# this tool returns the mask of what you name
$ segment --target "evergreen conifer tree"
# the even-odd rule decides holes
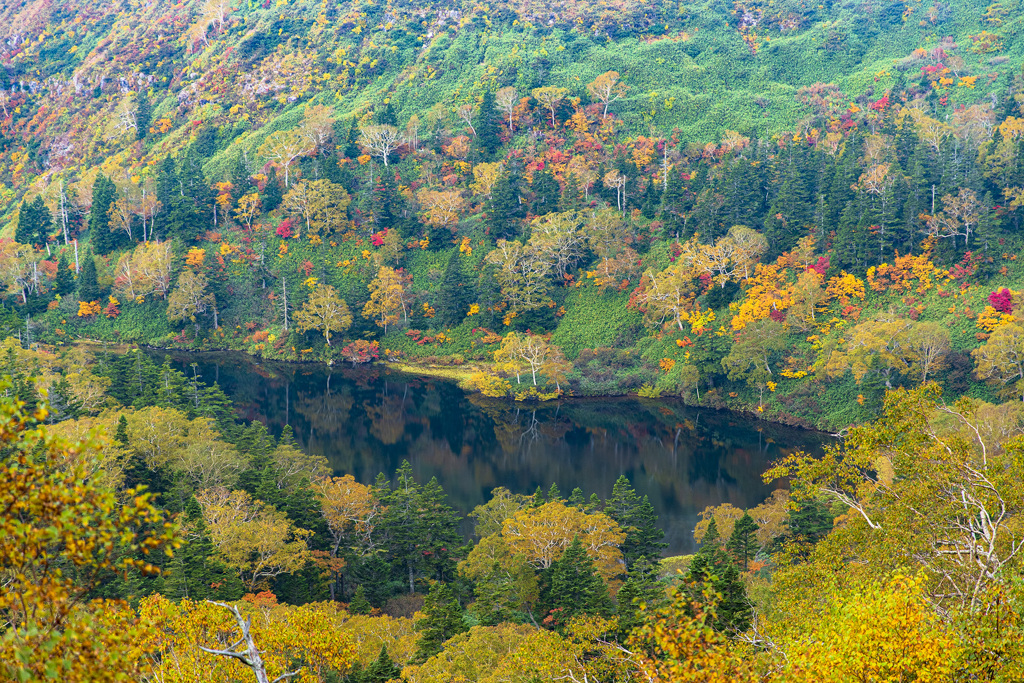
[[[551,485],[547,494],[547,502],[563,501],[561,493],[557,483],[553,482]]]
[[[109,210],[116,200],[116,186],[101,172],[96,178],[93,188],[93,198],[89,218],[88,226],[92,247],[98,254],[105,254],[109,253],[118,247],[119,239],[111,230],[109,220]]]
[[[490,234],[493,239],[513,239],[519,235],[521,230],[521,222],[526,214],[525,207],[520,197],[521,191],[522,177],[517,165],[513,163],[509,170],[500,175],[492,188],[491,197],[486,206],[487,213],[486,222],[490,230]]]
[[[578,180],[575,175],[570,173],[565,179],[565,187],[559,204],[559,208],[562,212],[583,209],[584,195]]]
[[[572,491],[568,499],[567,503],[569,506],[577,508],[584,511],[589,511],[586,499],[581,488],[575,487]]]
[[[218,553],[212,542],[199,503],[192,496],[184,506],[184,525],[187,530],[185,543],[175,554],[172,562],[169,582],[173,598],[237,600],[245,590],[241,579],[218,559]]]
[[[607,501],[604,512],[615,521],[627,534],[622,546],[623,555],[628,569],[642,556],[652,563],[657,562],[663,548],[668,547],[662,540],[665,534],[657,525],[657,517],[647,497],[639,498],[626,476],[622,474],[613,486],[612,497]]]
[[[648,610],[656,610],[667,602],[666,585],[658,579],[656,568],[644,558],[639,558],[616,596],[617,607],[616,612],[619,634],[624,637],[641,625],[643,621],[639,605],[644,604]]]
[[[469,629],[464,622],[462,609],[449,586],[441,581],[431,585],[423,607],[424,618],[415,623],[415,629],[421,633],[413,661],[423,662],[440,652],[445,641]]]
[[[136,140],[143,140],[148,133],[152,114],[152,110],[150,102],[146,93],[139,93],[136,109]]]
[[[711,584],[715,592],[723,596],[717,606],[717,615],[713,627],[721,631],[744,631],[749,627],[752,611],[738,568],[729,555],[720,545],[717,527],[713,520],[706,536],[688,569],[683,588],[690,591],[694,600],[701,599],[703,585],[707,582]],[[713,532],[714,537],[709,539]]]
[[[27,200],[22,203],[15,231],[15,240],[20,243],[31,245],[37,248],[44,248],[53,225],[52,216],[41,196],[36,196],[32,201]]]
[[[558,560],[548,570],[550,578],[546,593],[542,598],[546,622],[554,626],[566,625],[573,617],[585,614],[599,615],[603,616],[610,613],[611,603],[605,583],[597,573],[592,559],[588,556],[577,534]]]
[[[386,646],[383,646],[376,660],[369,665],[361,674],[357,683],[387,683],[393,680],[397,680],[401,678],[401,667],[394,663],[389,654]]]
[[[62,251],[58,260],[56,276],[54,286],[56,293],[62,296],[66,296],[74,292],[76,287],[74,275],[70,268],[66,253]]]
[[[382,125],[386,125],[397,126],[397,119],[390,101],[387,101],[383,107],[375,107],[375,116],[377,124]]]
[[[128,426],[125,416],[122,413],[119,417],[117,426],[114,437],[114,442],[123,447],[127,446],[129,441]]]
[[[352,614],[363,615],[371,614],[372,607],[366,596],[365,588],[359,584],[348,606],[348,612]]]
[[[91,255],[86,255],[83,263],[81,274],[78,281],[78,292],[79,300],[84,301],[99,301],[102,295],[98,282],[95,261]]]
[[[756,535],[759,527],[747,511],[735,524],[725,548],[730,552],[743,571],[747,571],[749,561],[755,558],[760,548]]]
[[[475,300],[475,289],[471,280],[462,273],[461,255],[458,249],[453,249],[449,257],[441,284],[436,311],[438,321],[453,327],[459,324],[466,318],[470,304]]]
[[[500,131],[500,125],[497,119],[495,108],[495,94],[488,89],[484,93],[480,107],[475,117],[474,126],[476,133],[476,146],[482,159],[487,162],[501,146]]]
[[[544,170],[534,173],[531,187],[534,197],[532,204],[532,212],[538,217],[558,210],[561,194],[558,182],[550,171]]]
[[[276,168],[271,168],[267,176],[261,198],[264,212],[269,213],[277,209],[280,205],[283,199],[283,194],[280,182],[277,173]]]

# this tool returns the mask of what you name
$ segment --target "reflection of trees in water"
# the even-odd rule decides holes
[[[370,433],[385,445],[394,445],[404,436],[407,418],[405,412],[406,401],[408,397],[409,388],[408,384],[399,385],[397,394],[390,391],[394,387],[385,381],[383,390],[376,403],[364,402],[363,407],[367,417],[371,421]]]
[[[354,399],[346,383],[341,383],[341,390],[332,386],[333,375],[328,375],[325,384],[320,388],[309,387],[298,391],[292,407],[297,416],[301,416],[308,430],[308,438],[313,439],[315,434],[319,439],[340,437],[347,429],[351,410],[354,404]]]
[[[627,474],[640,495],[648,495],[660,517],[673,553],[693,549],[692,528],[702,508],[727,502],[740,507],[754,507],[770,492],[759,479],[769,462],[796,448],[815,450],[825,437],[728,414],[688,408],[678,402],[625,399],[585,399],[529,405],[515,404],[464,393],[453,385],[439,380],[407,377],[379,369],[265,364],[255,369],[244,361],[219,361],[219,368],[186,355],[180,364],[196,361],[207,379],[218,373],[222,386],[249,419],[261,419],[278,435],[286,422],[292,424],[301,447],[308,453],[326,456],[338,474],[350,474],[367,484],[381,471],[391,475],[403,459],[409,459],[421,482],[436,475],[454,505],[465,513],[486,500],[492,487],[504,486],[517,493],[530,493],[555,481],[567,496],[574,486],[607,499],[618,475]]]

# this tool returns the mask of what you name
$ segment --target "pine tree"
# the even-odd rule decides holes
[[[365,588],[359,584],[348,606],[348,612],[352,614],[363,615],[371,614],[372,607],[366,596]]]
[[[487,215],[486,220],[492,239],[513,239],[519,235],[521,230],[521,222],[526,214],[525,207],[520,197],[522,178],[517,165],[513,163],[508,171],[500,175],[492,188],[491,197],[486,206]]]
[[[101,172],[96,178],[93,188],[93,198],[89,218],[88,226],[92,247],[98,254],[107,254],[116,249],[119,243],[119,237],[111,231],[109,220],[109,212],[117,198],[115,185]]]
[[[555,626],[567,625],[573,617],[585,614],[605,616],[611,612],[611,603],[605,583],[597,573],[592,559],[588,556],[577,534],[558,560],[548,570],[550,582],[542,598],[546,623]]]
[[[561,493],[557,483],[553,482],[551,485],[547,494],[547,502],[563,501]]]
[[[476,133],[476,146],[482,159],[487,162],[501,146],[500,131],[500,125],[496,117],[494,93],[489,90],[485,90],[480,107],[475,117],[474,126]]]
[[[545,170],[534,172],[531,188],[534,196],[531,210],[538,217],[558,210],[561,194],[558,182],[550,171]]]
[[[587,501],[581,488],[575,487],[572,491],[568,499],[567,504],[572,507],[575,507],[581,510],[587,511]]]
[[[639,498],[625,475],[621,475],[613,486],[612,497],[607,501],[604,512],[619,524],[627,534],[622,546],[623,555],[628,569],[642,556],[652,563],[657,562],[662,550],[668,545],[663,542],[664,533],[657,525],[657,517],[647,497]]]
[[[79,300],[84,301],[99,301],[102,295],[98,282],[97,275],[97,271],[94,258],[90,255],[86,255],[83,263],[81,274],[78,281],[78,292]]]
[[[75,278],[70,268],[66,253],[62,251],[58,260],[57,269],[54,285],[54,291],[62,296],[67,296],[75,291]]]
[[[450,587],[444,582],[435,582],[430,588],[422,609],[424,618],[416,622],[415,629],[421,633],[413,661],[421,663],[440,652],[445,641],[469,629],[463,619],[463,612]]]
[[[756,535],[759,527],[747,511],[735,524],[733,531],[725,547],[740,565],[743,571],[747,571],[749,561],[755,558],[760,548]]]
[[[53,225],[51,213],[43,201],[40,195],[29,201],[23,201],[19,213],[19,217],[15,232],[15,240],[20,243],[32,245],[37,248],[44,248]]]

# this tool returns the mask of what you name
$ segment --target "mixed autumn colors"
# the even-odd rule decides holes
[[[1014,3],[795,2],[453,2],[258,0],[164,3],[0,2],[0,327],[3,331],[0,484],[0,677],[11,680],[312,681],[1011,681],[1024,677],[1021,558],[1024,499],[1024,273],[1019,257],[1024,200],[1023,13]],[[779,490],[749,511],[725,504],[703,512],[696,555],[666,559],[653,507],[622,477],[612,491],[515,493],[499,487],[476,511],[470,540],[437,481],[416,482],[408,464],[363,483],[255,423],[240,423],[226,394],[130,348],[134,344],[199,351],[229,349],[277,360],[362,364],[379,361],[453,378],[486,401],[526,403],[615,394],[661,398],[841,433],[841,443],[818,456],[790,455],[764,474]]]

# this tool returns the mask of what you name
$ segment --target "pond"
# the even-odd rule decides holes
[[[241,419],[262,421],[276,436],[289,424],[302,450],[328,458],[338,475],[351,474],[361,483],[371,483],[380,471],[390,475],[407,458],[420,482],[436,476],[454,507],[464,514],[488,499],[492,489],[501,485],[516,493],[532,494],[539,485],[546,491],[554,481],[566,498],[575,487],[607,499],[617,478],[625,473],[639,494],[648,496],[666,533],[667,555],[693,552],[692,530],[703,508],[727,502],[746,509],[761,503],[773,490],[760,481],[770,462],[796,450],[816,452],[832,439],[828,435],[781,426],[731,413],[687,407],[678,401],[625,398],[573,399],[520,406],[465,393],[450,381],[398,373],[380,366],[333,368],[320,364],[261,363],[240,354],[170,354],[173,365],[192,374],[193,363],[204,382],[216,382],[230,396]]]

